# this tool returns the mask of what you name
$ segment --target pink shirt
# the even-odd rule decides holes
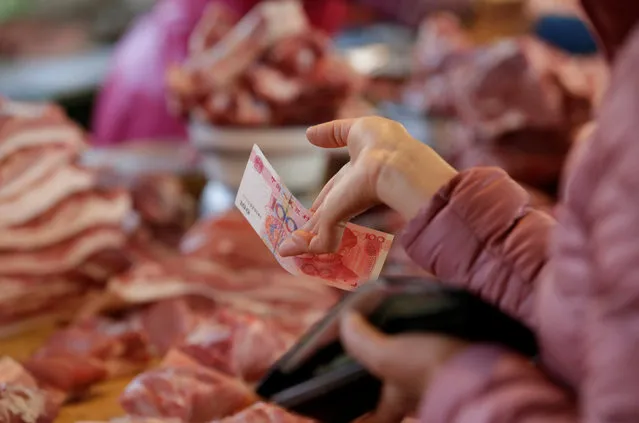
[[[588,140],[578,143],[566,170],[556,219],[530,207],[527,193],[502,171],[494,168],[476,168],[461,173],[438,193],[431,203],[410,223],[402,240],[410,256],[432,273],[456,285],[468,288],[525,322],[535,330],[541,349],[540,362],[536,365],[505,349],[489,345],[474,345],[458,355],[436,373],[422,401],[421,421],[431,423],[630,423],[639,422],[639,223],[639,180],[636,169],[639,159],[638,124],[635,116],[639,106],[639,24],[639,3],[634,0],[583,0],[584,6],[594,24],[613,63],[612,82],[598,113],[597,127]]]

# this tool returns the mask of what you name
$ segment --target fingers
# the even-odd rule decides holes
[[[321,206],[314,215],[317,219],[317,236],[313,238],[309,246],[309,252],[315,254],[335,252],[339,246],[345,223],[364,211],[375,205],[372,195],[366,189],[368,181],[365,167],[353,167],[341,177],[339,184],[335,184],[323,200]]]
[[[351,163],[349,162],[340,169],[329,181],[324,187],[319,194],[315,200],[311,208],[311,212],[315,212],[317,211],[332,188],[348,171],[351,167]]]
[[[347,146],[349,132],[356,119],[345,119],[341,120],[337,120],[314,126],[308,128],[306,135],[309,141],[314,145],[324,148],[341,148]]]
[[[293,232],[290,237],[283,242],[279,247],[278,252],[281,257],[287,257],[296,256],[308,252],[310,243],[314,235],[313,233],[305,230],[299,230]]]
[[[385,335],[378,331],[373,327],[358,313],[353,313],[342,317],[340,330],[342,341],[347,352],[358,362],[378,378],[385,379],[386,375],[386,364],[389,351],[390,339]]]
[[[373,327],[359,314],[354,313],[344,317],[341,322],[341,338],[348,353],[375,376],[386,381],[402,386],[408,391],[420,394],[424,387],[425,377],[433,363],[432,355],[438,353],[432,337],[424,334],[416,335],[405,335],[397,337],[390,337],[380,332]]]
[[[412,401],[408,400],[401,389],[395,385],[390,384],[386,384],[383,388],[381,397],[376,410],[373,414],[366,419],[366,423],[400,423],[403,421],[407,414],[411,412],[413,407]]]

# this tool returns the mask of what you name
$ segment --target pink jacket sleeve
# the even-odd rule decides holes
[[[535,288],[535,282],[543,270],[547,260],[547,245],[550,233],[556,221],[550,216],[529,206],[529,194],[503,171],[496,168],[474,168],[461,173],[437,194],[429,206],[410,222],[401,240],[412,259],[431,273],[442,279],[475,292],[487,300],[534,327],[535,320],[532,314],[532,294]]]
[[[573,423],[578,421],[576,402],[568,393],[552,383],[532,364],[519,356],[492,346],[474,346],[457,356],[446,366],[438,371],[430,383],[431,387],[424,398],[421,407],[420,418],[422,422],[438,423]]]

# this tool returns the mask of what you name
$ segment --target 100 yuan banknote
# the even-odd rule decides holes
[[[293,274],[304,274],[317,277],[336,287],[347,290],[352,290],[368,280],[377,279],[383,266],[394,237],[389,234],[352,224],[347,224],[340,246],[336,253],[315,255],[306,255],[283,258],[278,253],[279,245],[296,230],[301,228],[310,219],[311,214],[292,194],[284,185],[257,145],[253,149],[239,189],[235,204],[259,235],[284,269]]]

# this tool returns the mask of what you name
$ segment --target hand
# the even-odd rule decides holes
[[[379,332],[369,324],[358,314],[345,314],[341,322],[341,337],[347,351],[351,356],[383,382],[382,395],[376,411],[357,423],[399,423],[405,418],[416,412],[422,397],[436,371],[453,357],[468,346],[467,342],[436,335],[412,335],[388,336]]]
[[[309,128],[306,135],[312,144],[326,148],[336,148],[347,147],[351,160],[325,186],[310,209],[315,214],[304,227],[281,245],[279,252],[283,257],[311,253],[316,254],[334,252],[340,244],[344,223],[375,205],[382,203],[397,211],[407,220],[413,218],[438,190],[453,178],[458,173],[428,146],[411,137],[401,124],[379,117],[339,120]]]

